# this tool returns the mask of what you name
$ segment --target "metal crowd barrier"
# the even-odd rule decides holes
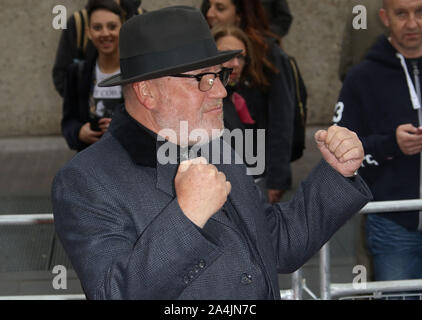
[[[54,219],[53,214],[26,214],[24,215],[0,215],[0,226],[23,225],[31,225],[50,224],[54,223]],[[86,299],[85,295],[73,294],[75,295],[32,295],[10,296],[0,296],[0,301],[9,300],[84,300]]]
[[[422,291],[422,279],[408,280],[385,281],[369,282],[365,283],[362,289],[360,285],[330,283],[330,263],[329,242],[321,249],[320,258],[320,271],[321,277],[320,281],[321,297],[322,300],[329,300],[333,298],[337,298],[348,295],[357,295],[369,293],[373,293],[374,296],[381,296],[384,291],[385,293],[392,292]],[[422,199],[415,199],[413,200],[384,201],[368,203],[358,214],[368,214],[393,212],[414,211],[422,210]]]
[[[365,298],[369,297],[368,294],[372,294],[372,298],[382,298],[384,294],[391,293],[397,293],[396,296],[399,296],[398,292],[407,294],[412,296],[412,292],[418,291],[422,289],[422,279],[420,280],[403,280],[389,281],[367,282],[363,288],[356,288],[351,284],[348,283],[344,284],[331,284],[330,289],[331,298],[346,298],[350,299],[355,298],[359,299],[358,295],[362,295],[366,294]]]
[[[355,295],[372,293],[376,296],[384,292],[422,291],[422,279],[412,280],[389,281],[377,282],[367,282],[363,289],[351,283],[342,284],[334,283],[330,283],[330,261],[329,242],[323,246],[320,252],[320,288],[321,300],[328,300],[335,298],[344,297],[348,295]],[[372,202],[366,205],[358,214],[366,214],[422,210],[422,200],[416,199],[414,200],[386,201],[378,202]],[[0,226],[9,225],[28,225],[52,223],[54,222],[53,214],[37,214],[33,215],[0,215]],[[303,277],[301,268],[292,275],[292,289],[279,291],[281,298],[287,300],[303,300],[303,291],[307,292],[314,300],[318,299],[306,285],[306,281]],[[19,299],[26,300],[78,300],[85,299],[84,295],[59,295],[55,296],[26,296],[0,297],[0,300],[15,300]]]
[[[370,293],[373,295],[364,298],[383,298],[383,293],[408,292],[413,292],[418,291],[422,292],[422,279],[408,280],[386,281],[369,282],[362,284],[344,283],[346,284],[335,283],[331,283],[330,278],[330,246],[328,241],[322,248],[320,252],[320,300],[329,300],[335,298],[360,298],[357,296]],[[422,199],[416,199],[414,200],[384,201],[368,203],[358,214],[388,213],[389,212],[416,211],[422,210]],[[302,277],[302,272],[299,270],[292,275],[292,290],[284,290],[280,292],[282,299],[291,300],[301,299],[303,290],[307,291],[313,299],[318,299],[309,290],[306,286],[306,282]],[[407,293],[410,296],[417,297],[422,300],[422,295]],[[302,283],[302,286],[297,285],[296,283]],[[401,295],[398,294],[396,298]]]

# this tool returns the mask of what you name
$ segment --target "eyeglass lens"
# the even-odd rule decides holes
[[[231,71],[230,69],[224,69],[215,75],[213,74],[208,74],[203,76],[199,84],[201,92],[202,91],[207,91],[211,89],[215,82],[216,76],[217,75],[219,76],[221,83],[222,81],[223,86],[226,86],[228,83]]]

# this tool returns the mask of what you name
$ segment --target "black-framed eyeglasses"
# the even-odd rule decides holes
[[[199,82],[198,87],[199,85],[199,90],[203,92],[209,91],[213,86],[217,77],[219,77],[219,78],[222,83],[224,87],[228,84],[230,77],[231,72],[232,73],[233,69],[229,68],[222,68],[222,70],[217,73],[211,72],[207,72],[194,75],[188,74],[179,74],[171,75],[170,77],[190,78],[194,78],[195,79]]]

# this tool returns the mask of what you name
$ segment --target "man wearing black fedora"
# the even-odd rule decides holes
[[[370,200],[371,196],[364,182],[354,174],[361,164],[363,157],[362,146],[355,134],[344,128],[334,127],[317,132],[315,138],[324,159],[303,183],[292,201],[271,206],[264,203],[244,165],[212,163],[210,155],[184,161],[182,155],[183,145],[192,145],[196,141],[191,134],[200,131],[212,142],[222,140],[219,135],[223,129],[222,100],[226,94],[225,88],[230,72],[220,65],[238,55],[238,51],[218,52],[206,21],[197,9],[186,7],[169,7],[132,18],[122,26],[120,37],[121,74],[107,80],[99,85],[107,86],[124,85],[125,105],[114,116],[108,133],[96,144],[75,156],[55,177],[52,193],[56,230],[89,299],[280,299],[277,274],[293,272],[313,256],[338,228]],[[162,163],[160,150],[164,145],[178,147],[176,162]],[[221,148],[212,153],[226,152],[228,144],[222,141]],[[189,134],[181,134],[187,125]]]

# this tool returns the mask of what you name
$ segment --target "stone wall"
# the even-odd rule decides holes
[[[2,35],[0,42],[0,62],[1,66],[0,91],[1,100],[0,105],[0,137],[20,136],[51,135],[60,134],[61,99],[55,91],[52,83],[51,72],[61,31],[53,29],[52,24],[54,16],[52,12],[53,7],[59,4],[66,6],[68,15],[84,5],[87,0],[1,0],[0,5],[0,20]],[[297,58],[309,90],[309,124],[328,124],[340,87],[337,74],[340,42],[348,9],[348,0],[290,0],[291,9],[295,19],[290,34],[284,41],[286,50]],[[143,7],[151,11],[164,6],[180,4],[199,6],[201,0],[143,0]]]
[[[331,121],[334,108],[341,86],[338,75],[339,57],[341,41],[345,26],[345,21],[348,15],[349,6],[347,4],[348,0],[294,0],[289,3],[294,19],[291,29],[285,40],[285,50],[296,58],[300,68],[308,90],[308,107],[309,113],[308,120],[308,124],[327,124]]]

